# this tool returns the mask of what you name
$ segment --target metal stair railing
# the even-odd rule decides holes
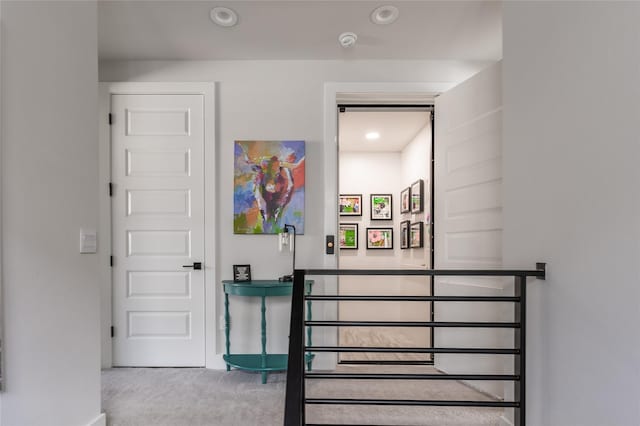
[[[513,408],[515,426],[526,426],[526,284],[528,276],[544,280],[546,276],[545,263],[537,263],[535,270],[382,270],[295,269],[294,273],[285,408],[285,426],[312,426],[304,422],[306,404],[339,405],[474,407],[498,407]],[[348,352],[458,354],[483,354],[514,355],[513,374],[420,374],[305,372],[305,354],[309,352],[330,352],[343,353]],[[514,330],[514,348],[456,348],[370,347],[306,346],[305,341],[305,327],[324,327],[343,326],[357,327],[364,326],[389,327],[506,328]],[[304,284],[306,275],[323,276],[373,275],[384,276],[471,276],[514,277],[514,296],[408,296],[304,295]],[[449,322],[427,321],[334,321],[304,320],[305,301],[395,301],[418,302],[425,301],[437,303],[456,302],[501,302],[514,304],[514,322]],[[412,380],[489,380],[513,382],[514,390],[514,401],[430,400],[371,399],[353,398],[305,398],[305,379]]]

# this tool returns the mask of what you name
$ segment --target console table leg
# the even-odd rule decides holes
[[[229,303],[229,299],[228,294],[225,293],[225,341],[227,358],[229,358],[230,352],[230,326]],[[226,367],[226,371],[230,371],[231,367],[227,362]]]
[[[266,368],[267,355],[266,348],[266,343],[267,339],[266,332],[266,305],[265,296],[262,296],[261,301],[262,302],[261,307],[261,339],[262,346],[261,361],[261,368]],[[262,384],[266,384],[267,378],[267,372],[263,370],[262,375]]]

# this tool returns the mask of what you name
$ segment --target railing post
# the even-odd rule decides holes
[[[284,426],[303,426],[305,423],[305,395],[304,372],[305,349],[304,332],[304,307],[305,275],[304,270],[295,270],[294,274],[292,294],[292,306],[290,324],[288,366],[287,375]]]
[[[519,381],[514,382],[514,399],[519,405],[514,411],[514,426],[525,426],[526,422],[526,323],[526,275],[516,275],[514,285],[514,296],[518,297],[520,300],[514,304],[514,321],[520,323],[520,327],[514,330],[514,348],[519,349],[521,354],[514,356],[514,374],[520,377]]]

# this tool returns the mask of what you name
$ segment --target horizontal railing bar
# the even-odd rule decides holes
[[[324,373],[310,372],[305,374],[305,378],[310,379],[330,379],[385,380],[480,380],[503,381],[520,381],[520,375],[475,374],[441,374],[399,373],[374,374],[372,373]]]
[[[342,365],[400,365],[404,366],[409,365],[433,365],[434,361],[431,359],[427,359],[423,360],[340,360],[338,363]]]
[[[321,424],[309,423],[305,423],[305,426],[397,426],[397,424],[393,425],[387,424],[362,424],[342,423],[337,424],[333,423],[325,423]]]
[[[363,424],[357,423],[359,424],[351,423],[341,423],[337,424],[333,423],[324,423],[320,424],[312,423],[305,423],[305,426],[398,426],[398,424],[377,424],[379,423],[373,424]]]
[[[482,270],[478,269],[464,270],[449,270],[417,269],[406,270],[396,269],[375,269],[369,270],[361,269],[307,269],[303,270],[306,275],[334,275],[338,276],[345,275],[372,275],[395,276],[513,276],[520,276],[545,278],[545,270]]]
[[[319,301],[418,301],[447,302],[519,302],[521,298],[517,297],[489,296],[394,296],[372,295],[366,296],[344,295],[307,295],[304,300]]]
[[[502,401],[482,401],[438,400],[395,400],[373,399],[357,399],[335,398],[305,398],[305,404],[341,405],[374,405],[397,406],[438,406],[461,407],[513,407],[517,408],[520,404],[518,402]]]
[[[496,354],[515,355],[520,354],[520,349],[498,348],[427,348],[405,347],[358,347],[336,346],[306,346],[304,351],[311,352],[327,352],[364,353],[368,352],[375,353],[417,353],[452,354]]]
[[[381,327],[432,327],[455,328],[519,328],[521,323],[503,322],[433,322],[411,321],[305,321],[304,326],[347,326],[358,327],[362,326]]]

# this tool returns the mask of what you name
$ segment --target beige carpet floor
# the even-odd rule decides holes
[[[230,372],[204,369],[150,368],[105,369],[102,374],[102,404],[110,426],[276,426],[283,425],[285,373],[270,374],[267,385],[260,384],[260,375],[236,370]],[[327,406],[307,405],[307,423],[349,424],[461,426],[486,425],[498,425],[502,410],[490,408],[398,407],[351,406]],[[393,398],[400,399],[456,399],[489,400],[486,396],[460,383],[452,381],[307,380],[307,397]],[[390,367],[382,367],[387,372],[415,372],[434,373],[433,368],[425,366],[405,367]],[[369,366],[340,366],[340,372],[361,372],[372,371]]]

